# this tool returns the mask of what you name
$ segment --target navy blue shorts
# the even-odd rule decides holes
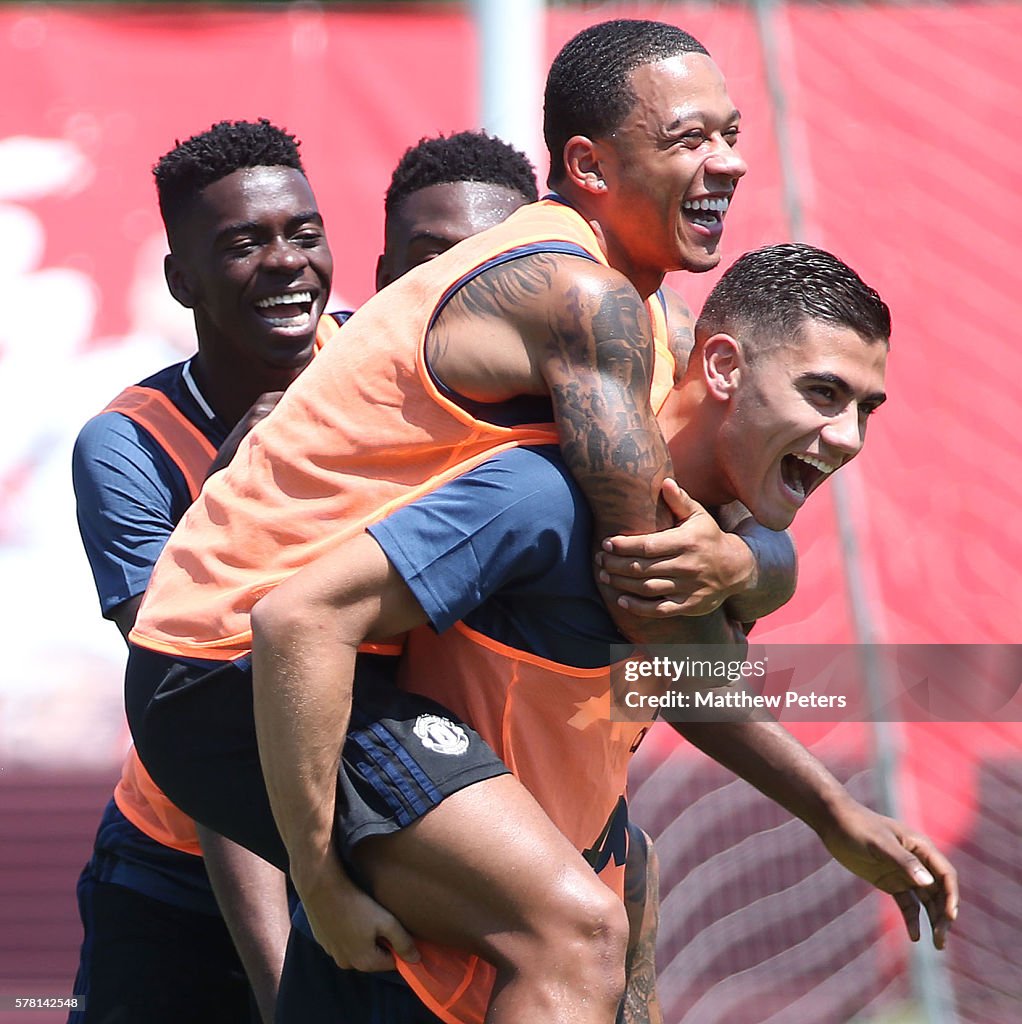
[[[184,663],[133,645],[128,660],[125,707],[138,755],[158,786],[186,814],[285,870],[288,860],[271,813],[259,762],[253,713],[251,668],[246,661],[227,663]],[[344,745],[338,779],[336,839],[344,856],[360,839],[403,829],[461,788],[509,772],[505,765],[475,731],[434,701],[398,689],[393,685],[397,658],[362,654],[358,662],[350,728]]]
[[[368,973],[340,969],[315,941],[298,928],[292,926],[277,1002],[275,1024],[377,1024],[442,1024],[441,1020],[429,1011],[396,972]]]
[[[77,895],[85,935],[73,992],[86,997],[85,1010],[71,1012],[68,1024],[170,1024],[257,1024],[259,1017],[242,966],[222,917],[171,904],[118,884],[100,881],[90,863],[80,877]]]

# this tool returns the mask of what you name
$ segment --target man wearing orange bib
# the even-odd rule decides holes
[[[412,943],[398,922],[335,872],[329,834],[309,833],[307,848],[285,850],[269,812],[251,722],[250,663],[252,608],[291,575],[335,551],[370,524],[507,450],[559,442],[569,469],[595,510],[595,536],[651,531],[674,520],[659,494],[670,465],[653,413],[674,386],[676,367],[659,289],[665,270],[713,268],[728,200],[746,166],[735,150],[738,117],[719,72],[700,44],[679,30],[659,23],[622,21],[584,33],[555,62],[548,91],[547,124],[558,194],[516,212],[506,222],[436,257],[373,297],[345,326],[346,344],[328,348],[241,446],[234,463],[210,480],[161,555],[134,630],[126,687],[129,719],[142,761],[174,801],[207,824],[290,869],[302,894],[325,885],[338,899],[337,927],[351,923],[350,962],[372,970],[393,963],[377,938],[410,959]],[[503,810],[562,866],[536,894],[544,921],[530,915],[532,948],[509,951],[507,983],[490,1008],[491,1020],[603,1020],[621,1000],[617,962],[625,931],[620,901],[596,879],[504,766],[463,722],[451,734],[467,738],[471,756],[451,762],[443,739],[423,745],[414,730],[422,714],[444,720],[443,711],[417,712],[410,691],[398,691],[372,707],[393,713],[385,729],[369,714],[349,733],[340,780],[347,819],[361,838],[407,828],[451,794],[500,787]],[[776,605],[776,594],[763,594],[764,563],[740,537],[711,531],[715,585],[685,610],[704,616],[664,621],[639,619],[611,598],[611,613],[622,629],[639,639],[732,639],[730,616],[743,622]],[[578,92],[579,74],[596,61],[609,88]],[[788,545],[753,524],[757,547]],[[513,918],[521,906],[496,880]],[[388,671],[366,660],[365,673]]]
[[[517,931],[487,869],[495,846],[501,889],[515,889],[521,914],[543,917],[549,881],[585,864],[619,897],[626,846],[625,775],[645,725],[611,719],[610,645],[623,641],[599,600],[590,575],[589,513],[556,448],[518,448],[505,452],[379,521],[292,576],[261,601],[253,612],[256,715],[269,794],[286,845],[301,859],[325,835],[325,866],[308,893],[289,947],[278,1018],[282,1023],[330,1021],[344,1007],[367,1021],[386,1007],[389,1019],[475,1024],[508,1013],[510,961],[525,959],[534,922],[523,916]],[[687,373],[660,410],[675,470],[689,494],[668,487],[677,513],[694,517],[738,499],[764,524],[783,530],[816,488],[862,450],[869,416],[882,404],[890,318],[881,298],[838,259],[809,246],[779,245],[745,255],[728,271],[706,301]],[[470,722],[507,764],[561,833],[562,843],[523,832],[514,783],[504,777],[460,791],[404,830],[362,841],[342,802],[334,803],[337,738],[344,735],[360,643],[409,630],[398,681],[402,688],[439,700],[455,717],[422,714],[414,731],[422,745],[457,763],[472,744],[459,722]],[[914,939],[919,904],[926,906],[938,948],[958,908],[954,869],[931,843],[857,803],[837,780],[779,725],[768,719],[676,725],[682,734],[806,821],[841,863],[895,898]],[[417,937],[418,957],[398,967],[434,1017],[391,1017],[395,992],[336,966],[310,939],[314,933],[339,963],[346,959],[343,886],[326,885],[332,837],[376,897]],[[569,1019],[587,1009],[566,1001],[581,969],[570,949],[556,961],[563,987],[546,992],[545,1019]],[[605,946],[604,978],[589,978],[589,1003],[601,1001],[624,967],[607,940],[615,924],[594,914],[590,943]],[[518,809],[501,815],[501,800]]]
[[[340,327],[325,311],[333,263],[295,138],[265,121],[220,123],[174,147],[153,168],[166,225],[174,235],[175,255],[167,262],[168,280],[177,298],[195,313],[198,351],[190,360],[168,367],[125,390],[83,428],[76,443],[72,465],[79,523],[104,614],[127,636],[160,549],[208,475],[228,461],[238,441]],[[73,1024],[116,1018],[127,1024],[182,1020],[227,1022],[252,1020],[251,1001],[232,935],[241,950],[263,1018],[270,1021],[289,918],[282,875],[232,844],[206,833],[201,843],[195,822],[175,807],[154,784],[132,748],[101,822],[92,856],[78,883],[79,906],[85,935],[74,991],[88,999],[86,1011],[71,1015]],[[247,237],[186,238],[181,216],[188,199],[207,188],[219,224],[247,224]],[[221,253],[242,249],[245,256],[222,260],[209,274],[208,249],[215,244]],[[228,933],[206,870],[219,881],[217,893],[232,932]],[[198,289],[192,272],[206,261],[203,287]],[[226,295],[246,295],[227,311]],[[275,188],[269,201],[259,195],[269,183]]]

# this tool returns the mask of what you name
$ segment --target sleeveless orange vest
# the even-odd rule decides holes
[[[301,568],[392,511],[512,446],[558,443],[553,423],[500,427],[474,418],[438,391],[425,365],[424,342],[432,319],[458,281],[493,258],[526,245],[574,244],[606,266],[596,238],[586,221],[563,203],[543,201],[520,209],[499,226],[475,236],[407,274],[362,306],[345,325],[342,342],[327,347],[286,393],[275,411],[250,432],[229,467],[211,479],[172,535],[156,567],[130,640],[137,645],[174,656],[230,661],[249,652],[251,644],[250,612],[260,597]],[[657,407],[673,385],[673,361],[668,347],[665,315],[658,297],[647,302],[655,341],[654,401]]]
[[[439,636],[427,626],[409,632],[398,685],[438,701],[474,727],[537,800],[560,831],[577,847],[611,889],[623,897],[627,812],[625,801],[628,761],[649,724],[610,721],[612,669],[574,669],[507,647],[459,623]],[[448,1024],[477,1024],[484,1020],[495,976],[493,967],[473,955],[417,940],[422,962],[413,965],[398,960],[398,969],[426,1006]]]
[[[119,412],[141,426],[163,449],[182,473],[193,502],[217,451],[208,440],[162,392],[147,387],[133,386],[126,389],[105,407],[104,412]],[[120,778],[115,787],[113,799],[125,818],[151,838],[164,845],[183,852],[202,856],[194,822],[169,801],[152,780],[132,745],[125,759]]]
[[[200,492],[203,482],[217,451],[209,441],[183,414],[165,394],[155,389],[135,385],[126,389],[106,406],[102,412],[119,412],[143,428],[173,461],[181,472],[193,502]],[[145,834],[165,846],[187,853],[201,856],[202,852],[193,820],[178,809],[153,782],[132,745],[125,759],[120,778],[114,789],[114,801],[124,816]],[[332,317],[323,316],[317,326],[315,348],[317,352],[341,328]]]

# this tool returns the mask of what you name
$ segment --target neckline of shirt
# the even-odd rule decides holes
[[[215,413],[201,392],[191,372],[191,366],[195,356],[184,364],[182,371],[182,376],[186,386],[192,396],[203,412],[210,421],[215,421],[217,418]]]

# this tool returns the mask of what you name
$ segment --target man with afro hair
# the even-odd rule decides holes
[[[127,637],[158,554],[207,475],[227,462],[242,437],[310,361],[317,346],[338,327],[323,311],[330,292],[332,258],[294,136],[265,121],[223,121],[175,146],[153,168],[170,250],[164,265],[171,294],[195,315],[197,354],[125,390],[82,428],[74,450],[73,473],[79,524],[104,613]],[[249,852],[197,826],[162,795],[132,750],[101,821],[92,856],[78,882],[78,899],[85,935],[74,992],[87,998],[86,1010],[72,1015],[72,1022],[241,1024],[254,1019],[243,960],[263,1019],[271,1020],[289,919],[282,874]],[[216,879],[219,908],[209,879]]]

